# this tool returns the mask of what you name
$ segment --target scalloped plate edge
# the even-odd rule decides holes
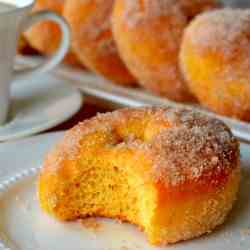
[[[20,181],[26,178],[36,176],[34,175],[38,174],[38,173],[41,168],[42,167],[35,167],[23,171],[11,177],[6,180],[1,182],[0,185],[0,195],[6,192],[12,185],[16,184]],[[0,236],[0,250],[14,250],[10,248],[4,243],[4,241]],[[0,199],[1,201],[1,197]]]

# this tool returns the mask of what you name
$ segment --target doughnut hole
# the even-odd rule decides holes
[[[99,116],[80,124],[66,133],[65,137],[48,156],[39,177],[38,190],[40,204],[45,211],[63,220],[73,220],[90,216],[100,216],[119,219],[135,224],[145,232],[149,241],[153,244],[163,245],[195,237],[211,231],[214,227],[224,222],[226,216],[232,207],[238,189],[240,172],[239,165],[239,153],[238,144],[224,125],[218,121],[185,111],[180,112],[172,109],[146,108],[144,109],[127,109]]]
[[[202,105],[219,114],[247,121],[250,121],[250,86],[249,82],[250,78],[250,64],[249,60],[250,52],[250,10],[236,10],[226,9],[224,10],[219,10],[201,15],[194,20],[187,29],[184,36],[180,56],[180,62],[182,70],[192,92],[198,99]]]
[[[115,44],[112,35],[110,21],[110,17],[114,0],[101,0],[86,1],[72,0],[66,2],[64,10],[64,15],[70,24],[72,32],[72,47],[80,61],[86,65],[91,70],[115,82],[125,85],[134,85],[135,81],[120,58]]]

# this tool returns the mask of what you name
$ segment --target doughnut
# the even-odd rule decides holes
[[[25,34],[26,39],[28,40],[32,47],[36,48],[39,51],[45,54],[49,54],[54,53],[54,52],[57,48],[59,43],[60,43],[60,30],[58,26],[58,25],[51,21],[43,21],[31,27]],[[33,11],[50,10],[55,12],[58,14],[62,14],[64,1],[60,0],[56,0],[52,1],[48,0],[38,0],[35,4],[33,10]]]
[[[250,55],[250,10],[230,9],[223,9],[203,14],[197,17],[190,25],[185,32],[180,54],[180,63],[183,73],[192,93],[195,95],[202,105],[219,114],[246,121],[250,121],[250,63],[249,59]]]
[[[190,93],[179,70],[178,59],[179,50],[182,38],[183,32],[191,16],[199,10],[204,10],[200,6],[197,10],[194,3],[198,3],[201,1],[194,1],[192,5],[190,0],[153,0],[116,0],[112,16],[112,27],[115,40],[121,56],[129,69],[141,85],[159,95],[161,95],[176,101],[195,101]]]
[[[119,219],[136,225],[144,231],[150,243],[157,245],[163,245],[193,238],[209,232],[224,222],[236,199],[240,177],[239,144],[226,126],[220,121],[189,110],[156,107],[158,108],[144,107],[146,108],[128,108],[100,115],[80,123],[67,132],[65,136],[48,155],[43,164],[38,181],[38,193],[40,205],[44,211],[60,220],[69,221],[98,216]]]
[[[61,39],[61,33],[60,29],[57,24],[51,21],[44,21],[39,23],[32,26],[29,30],[24,33],[24,35],[27,40],[29,45],[41,53],[46,55],[50,55],[54,53],[58,47],[60,43]],[[37,0],[34,6],[33,11],[50,10],[55,12],[60,15],[62,14],[65,0]],[[70,64],[74,66],[80,66],[80,62],[77,57],[71,50],[65,57],[64,62]]]
[[[70,0],[65,2],[64,15],[71,27],[72,33],[72,49],[82,63],[91,70],[114,82],[126,85],[130,85],[135,83],[134,77],[129,72],[120,58],[118,54],[116,46],[114,42],[111,30],[110,20],[113,3],[113,0],[96,0],[88,1]]]

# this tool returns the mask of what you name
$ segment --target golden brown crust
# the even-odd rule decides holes
[[[110,17],[113,4],[113,0],[99,0],[87,1],[71,0],[66,2],[64,14],[70,25],[72,30],[72,48],[82,62],[90,69],[115,82],[126,85],[133,85],[135,81],[131,74],[128,71],[118,54],[112,35],[110,24]]]
[[[200,1],[162,0],[157,0],[153,1],[147,0],[117,0],[113,10],[112,23],[114,36],[121,56],[129,69],[137,79],[141,85],[157,94],[164,96],[177,101],[195,101],[190,93],[184,81],[178,65],[178,55],[184,29],[187,25],[190,18],[199,11],[204,11],[208,6],[213,7],[214,3],[210,6],[208,2],[204,6],[200,4]]]
[[[79,124],[71,130],[67,132],[63,141],[58,145],[56,150],[50,154],[46,162],[44,171],[58,171],[63,162],[73,160],[77,157],[81,148],[81,142],[88,134],[97,133],[101,131],[107,134],[107,138],[112,135],[113,140],[108,139],[104,144],[110,145],[121,148],[130,148],[135,152],[139,152],[149,158],[152,163],[152,168],[145,173],[145,180],[157,183],[162,185],[166,188],[175,188],[191,182],[197,183],[200,187],[205,184],[215,186],[223,182],[234,168],[238,167],[239,155],[239,147],[238,142],[232,135],[230,131],[222,122],[188,110],[181,110],[169,108],[140,108],[136,109],[125,109],[105,114],[101,114],[96,117]],[[123,128],[129,124],[131,125],[136,120],[141,120],[140,135],[132,133],[124,137]]]
[[[182,46],[180,58],[182,69],[189,85],[190,89],[196,96],[203,105],[214,111],[223,115],[229,116],[248,121],[250,121],[250,87],[249,83],[250,75],[250,65],[249,60],[250,52],[249,48],[250,42],[249,38],[250,32],[250,14],[249,10],[238,10],[224,9],[204,14],[196,18],[186,30]]]
[[[182,33],[186,25],[186,21],[185,17],[174,1],[170,1],[166,4],[158,0],[154,1],[147,1],[131,0],[127,1],[121,0],[117,0],[114,9],[112,18],[113,32],[120,54],[127,66],[142,86],[157,94],[179,101],[188,101],[190,96],[177,66],[177,56],[181,39]]]

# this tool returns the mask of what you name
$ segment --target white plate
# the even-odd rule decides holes
[[[10,117],[7,123],[0,127],[0,141],[3,141],[15,139],[41,132],[51,128],[72,117],[80,108],[82,104],[82,97],[79,91],[75,87],[68,85],[69,81],[62,80],[48,74],[44,74],[39,77],[34,78],[30,80],[24,80],[13,83],[12,90]]]
[[[241,144],[243,175],[239,198],[236,205],[225,224],[209,235],[196,239],[164,248],[157,248],[149,245],[146,241],[144,234],[138,231],[136,227],[128,224],[121,224],[113,220],[97,219],[101,226],[99,233],[85,228],[78,223],[62,223],[50,217],[40,210],[36,197],[36,174],[34,169],[41,165],[44,156],[55,142],[63,135],[61,133],[38,136],[24,140],[0,145],[0,181],[5,184],[0,185],[0,235],[3,244],[0,248],[5,249],[9,246],[11,250],[154,250],[158,249],[175,250],[222,250],[226,249],[231,250],[250,250],[250,235],[246,235],[241,232],[250,227],[250,145]],[[24,173],[15,177],[9,178],[18,171]],[[15,151],[15,157],[12,156]]]
[[[64,81],[68,81],[81,90],[85,94],[99,98],[110,104],[115,108],[120,107],[135,107],[148,105],[152,106],[165,106],[185,108],[194,109],[212,117],[217,118],[225,122],[231,129],[235,136],[242,140],[242,141],[250,143],[250,123],[240,121],[226,117],[218,115],[203,109],[198,105],[190,105],[181,103],[177,103],[172,101],[165,98],[159,97],[145,91],[141,89],[129,88],[123,87],[112,83],[90,72],[87,72],[83,70],[70,67],[63,65],[61,65],[51,72],[55,77]],[[33,66],[37,65],[39,62],[43,62],[44,59],[39,57],[22,57],[18,56],[17,61],[18,65]]]

